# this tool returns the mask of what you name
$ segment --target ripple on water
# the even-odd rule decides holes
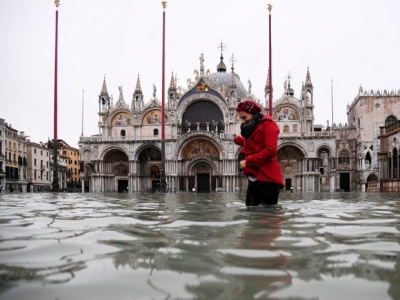
[[[285,299],[400,299],[400,262],[400,210],[399,195],[355,193],[297,194],[282,194],[279,206],[247,209],[244,204],[245,194],[219,193],[131,194],[61,194],[0,194],[0,279],[3,287],[0,293],[0,299],[81,299],[83,294],[88,299]]]

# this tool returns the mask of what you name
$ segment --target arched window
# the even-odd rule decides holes
[[[157,130],[159,129],[154,129],[153,131],[153,135],[156,136],[158,136],[159,131]]]
[[[339,154],[339,164],[350,164],[350,159],[349,152],[346,150],[342,150]]]
[[[390,116],[386,118],[385,122],[385,126],[388,126],[392,124],[397,122],[397,121],[396,117],[392,116]]]
[[[121,130],[121,136],[124,137],[126,136],[126,134],[125,130]]]

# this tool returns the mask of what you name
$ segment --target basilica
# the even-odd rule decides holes
[[[268,79],[265,88],[265,101],[258,100],[251,92],[251,83],[245,88],[233,65],[227,70],[222,52],[213,73],[204,67],[203,53],[193,80],[188,80],[186,88],[178,87],[172,73],[166,96],[164,113],[154,85],[151,99],[144,99],[139,76],[130,101],[125,101],[124,92],[120,86],[118,100],[114,103],[108,92],[105,77],[99,97],[99,133],[91,136],[82,136],[79,141],[82,189],[91,192],[151,192],[160,191],[163,181],[167,192],[201,192],[240,192],[246,189],[247,179],[240,171],[238,163],[240,148],[227,138],[231,134],[240,134],[240,122],[235,111],[238,101],[249,98],[256,100],[264,109],[264,113],[268,113]],[[273,117],[280,129],[278,148],[278,158],[282,168],[285,185],[283,191],[308,192],[360,191],[379,190],[379,173],[378,150],[380,126],[395,124],[399,117],[400,92],[364,92],[361,87],[358,95],[348,109],[349,124],[324,126],[314,124],[314,92],[309,68],[307,69],[298,99],[288,79],[284,83],[284,94],[273,102]],[[388,159],[387,164],[392,172],[399,172]],[[165,140],[161,139],[162,123],[165,124]],[[365,103],[372,107],[368,112]],[[387,110],[385,103],[392,103]]]

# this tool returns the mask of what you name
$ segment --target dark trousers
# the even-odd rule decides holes
[[[281,188],[281,184],[269,182],[253,181],[248,180],[248,187],[246,197],[246,206],[254,206],[262,204],[263,205],[274,205],[278,203],[279,193]]]

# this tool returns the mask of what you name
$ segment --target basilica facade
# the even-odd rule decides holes
[[[82,189],[91,192],[138,192],[159,191],[163,181],[168,192],[188,191],[205,192],[223,191],[228,192],[240,192],[246,189],[247,180],[238,167],[239,147],[226,137],[230,134],[240,134],[240,123],[235,110],[238,102],[244,99],[251,98],[259,102],[264,109],[264,113],[268,113],[268,100],[261,101],[252,94],[250,80],[247,90],[232,65],[228,72],[222,54],[214,73],[204,68],[204,58],[201,54],[199,68],[195,70],[195,78],[187,81],[187,88],[177,87],[175,78],[172,74],[166,97],[164,114],[162,114],[162,105],[154,86],[151,100],[144,99],[139,76],[129,103],[125,101],[124,92],[120,86],[118,100],[114,103],[108,92],[105,78],[99,97],[99,133],[91,136],[82,136],[79,142],[81,169]],[[365,191],[375,185],[379,185],[379,172],[377,160],[377,147],[372,147],[378,138],[372,132],[371,139],[364,143],[359,133],[363,131],[356,124],[324,126],[314,124],[314,94],[310,71],[307,69],[298,99],[288,79],[284,81],[284,94],[273,102],[273,117],[280,129],[278,148],[278,158],[282,168],[285,185],[284,190],[299,192]],[[360,108],[356,102],[348,110],[348,116],[357,120]],[[163,115],[165,127],[164,146],[161,137]],[[268,84],[264,96],[268,99]],[[368,117],[355,122],[367,121]],[[381,118],[388,117],[383,113]],[[164,164],[165,176],[162,168]],[[371,183],[368,187],[368,178]]]

